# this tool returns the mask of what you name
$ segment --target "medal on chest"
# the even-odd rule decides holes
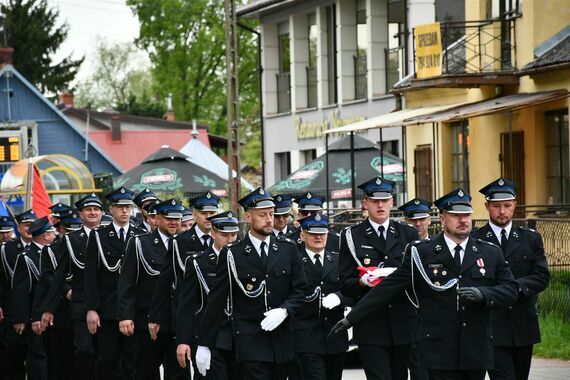
[[[486,271],[484,267],[484,262],[482,258],[478,258],[477,261],[477,265],[478,265],[480,269],[479,270],[482,275],[485,276]]]

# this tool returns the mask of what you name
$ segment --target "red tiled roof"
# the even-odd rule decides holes
[[[121,133],[121,141],[113,141],[111,131],[90,131],[89,136],[93,142],[97,145],[113,160],[119,164],[124,172],[128,171],[142,162],[147,157],[156,151],[164,145],[166,145],[178,151],[192,138],[189,130],[165,130],[127,131],[123,130]],[[207,130],[198,129],[198,139],[209,148],[210,146]]]

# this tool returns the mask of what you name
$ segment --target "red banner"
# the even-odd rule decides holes
[[[32,197],[32,208],[38,217],[39,218],[50,215],[52,211],[48,208],[51,206],[51,201],[41,178],[39,170],[35,164],[33,166],[34,173],[33,174]]]

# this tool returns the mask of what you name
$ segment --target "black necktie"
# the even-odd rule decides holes
[[[119,237],[122,243],[124,243],[125,239],[125,233],[124,228],[121,227],[119,231]]]
[[[501,231],[501,247],[503,248],[503,252],[505,250],[507,245],[508,239],[506,232],[507,231],[503,228]]]
[[[457,245],[454,250],[455,250],[455,253],[454,258],[458,269],[461,269],[461,253],[462,247],[459,245]]]
[[[383,247],[385,243],[385,239],[384,234],[385,229],[383,225],[380,225],[378,229],[379,234],[379,238],[382,244]]]
[[[210,236],[205,234],[205,235],[202,236],[203,241],[204,241],[203,245],[204,249],[210,248],[209,247]]]
[[[314,262],[315,267],[319,273],[321,273],[323,268],[322,265],[321,261],[320,256],[319,254],[314,254],[315,264]]]
[[[278,236],[283,236],[284,235],[283,231],[279,231],[278,234]]]
[[[267,244],[264,242],[262,242],[260,248],[260,255],[263,267],[265,268],[267,264],[267,256],[266,249],[265,249]]]

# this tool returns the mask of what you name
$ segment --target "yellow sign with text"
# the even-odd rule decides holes
[[[442,75],[442,48],[440,23],[433,23],[417,26],[414,31],[416,59],[416,74],[418,79],[432,77]]]

